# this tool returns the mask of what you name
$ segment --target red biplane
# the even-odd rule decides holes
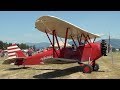
[[[51,16],[43,16],[36,20],[35,24],[35,28],[36,28],[40,31],[44,32],[48,38],[50,42],[52,47],[41,53],[36,54],[32,56],[25,56],[18,46],[17,45],[13,45],[7,48],[10,56],[7,60],[4,61],[4,64],[13,63],[16,65],[34,65],[43,64],[45,59],[52,58],[56,60],[65,61],[72,61],[76,62],[82,67],[82,71],[85,73],[90,73],[93,71],[98,71],[99,67],[99,66],[96,62],[100,57],[105,56],[106,56],[107,45],[105,41],[103,39],[102,42],[95,42],[96,38],[99,38],[100,36],[91,33],[84,30],[80,28],[79,27],[67,22],[55,17]],[[64,44],[62,48],[59,43],[59,42],[58,37],[63,38],[64,38]],[[73,41],[74,45],[68,47],[67,44],[67,40],[70,39]],[[57,44],[58,48],[55,47],[55,41]],[[83,63],[87,61],[90,62],[87,64]],[[52,35],[52,39],[51,40],[50,35]],[[78,44],[75,43],[78,42]]]

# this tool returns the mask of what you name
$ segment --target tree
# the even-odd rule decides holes
[[[3,46],[4,50],[7,49],[8,45],[8,43],[6,42],[2,44],[4,45]]]
[[[12,44],[13,43],[9,43],[8,46],[11,46]]]
[[[28,49],[29,47],[29,46],[23,43],[22,43],[18,45],[20,47],[18,48],[24,49]]]
[[[0,49],[5,49],[3,50],[7,49],[7,47],[12,45],[12,43],[8,43],[6,42],[0,41]],[[23,43],[19,44],[20,43],[16,43],[17,46],[22,49],[28,49],[29,47],[29,46]]]
[[[29,49],[29,47],[30,46],[26,45],[26,49]]]

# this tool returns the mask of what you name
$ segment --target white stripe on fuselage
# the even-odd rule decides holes
[[[17,54],[13,52],[14,53],[9,53],[8,56],[15,55]]]
[[[8,57],[8,59],[16,58],[16,56],[10,56],[12,57]]]
[[[17,49],[8,50],[8,53],[13,52],[21,50],[19,48]]]
[[[7,48],[7,49],[18,48],[18,46],[10,46],[8,47]]]

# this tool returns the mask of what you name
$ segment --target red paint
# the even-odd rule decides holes
[[[51,56],[52,58],[53,54],[53,49],[49,49],[51,50],[48,50],[44,52],[39,53],[32,56],[30,56],[26,58],[24,63],[21,65],[39,65],[42,61],[43,63],[43,59],[46,57]]]
[[[55,30],[53,30],[53,42],[51,41],[49,36],[48,35],[46,31],[45,32],[50,42],[53,47],[54,48],[49,48],[49,49],[37,54],[34,54],[36,55],[26,57],[22,51],[21,50],[17,51],[16,52],[17,56],[16,60],[15,65],[37,65],[42,63],[43,61],[44,63],[44,59],[50,58],[54,57],[52,58],[60,58],[69,59],[78,60],[80,62],[84,62],[90,60],[90,61],[94,61],[101,57],[102,56],[101,53],[101,43],[97,43],[89,42],[88,40],[89,39],[91,38],[89,36],[86,36],[83,34],[81,34],[81,36],[78,40],[78,41],[80,45],[82,36],[86,39],[85,40],[84,44],[87,41],[88,43],[89,44],[85,44],[77,46],[73,38],[71,37],[76,46],[76,48],[74,51],[72,47],[66,47],[67,38],[68,32],[68,27],[66,30],[65,39],[65,43],[63,48],[61,49],[59,48],[59,50],[56,50],[54,46],[55,39],[55,37],[59,47],[59,43],[60,42],[58,42]],[[87,37],[89,38],[87,39]]]
[[[17,58],[15,62],[15,65],[19,65],[18,66],[23,64],[24,63],[24,59],[22,58]]]
[[[18,51],[16,51],[17,57],[26,57],[26,55],[20,50]]]
[[[79,46],[76,50],[77,51],[72,50],[72,48],[65,48],[65,50],[63,49],[61,49],[60,54],[61,59],[62,58],[73,59],[77,59],[82,61],[80,62],[88,61],[90,57],[90,60],[96,60],[102,56],[101,53],[100,43],[90,43],[88,44],[87,44],[83,46]],[[63,53],[63,51],[65,51],[64,55],[62,55]]]
[[[96,60],[102,56],[101,53],[101,48],[100,43],[90,43],[91,47],[87,44],[86,46],[85,44],[84,50],[82,55],[82,59],[81,57],[82,61],[88,61],[90,56],[90,60]]]
[[[88,44],[83,45],[85,46],[81,46],[77,47],[76,51],[73,50],[72,47],[68,47],[70,48],[66,47],[65,49],[63,48],[59,50],[55,50],[57,54],[56,53],[54,57],[57,58],[61,58],[72,59],[76,59],[80,61],[80,62],[84,62],[89,60],[90,57],[90,60],[96,60],[102,56],[101,53],[100,43],[90,43]],[[52,48],[48,50],[47,51],[36,54],[32,56],[26,57],[22,51],[20,50],[15,52],[17,53],[16,65],[37,65],[42,63],[40,62],[44,62],[44,59],[49,58],[51,57],[52,59],[53,53],[53,48]]]
[[[84,69],[85,72],[89,72],[90,69],[87,65]]]

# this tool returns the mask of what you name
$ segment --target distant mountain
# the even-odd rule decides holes
[[[30,46],[34,46],[34,44],[36,48],[39,49],[47,47],[51,44],[46,42],[43,42],[39,43],[25,43]]]
[[[117,49],[120,48],[120,39],[110,39],[110,43],[112,46],[112,47]],[[73,41],[70,41],[69,43],[70,45],[74,44]],[[107,41],[107,43],[109,43],[109,39],[103,39]],[[101,42],[101,40],[100,40],[96,42]],[[76,43],[78,45],[79,45],[77,41]]]
[[[50,43],[46,42],[43,42],[39,43],[25,43],[30,46],[36,45],[34,46],[38,49],[39,47],[39,49],[44,48],[50,46]],[[113,48],[120,48],[120,39],[111,39],[110,42]],[[67,43],[71,44],[70,45],[74,44],[73,41],[71,41]],[[108,44],[109,39],[103,39],[107,41]],[[79,45],[77,41],[76,43],[78,45]],[[101,40],[97,41],[100,42],[101,42]]]
[[[110,43],[112,47],[117,49],[120,48],[120,39],[110,39]],[[109,43],[109,39],[103,39],[107,41],[107,43]],[[100,39],[100,41],[101,41],[101,40]]]

